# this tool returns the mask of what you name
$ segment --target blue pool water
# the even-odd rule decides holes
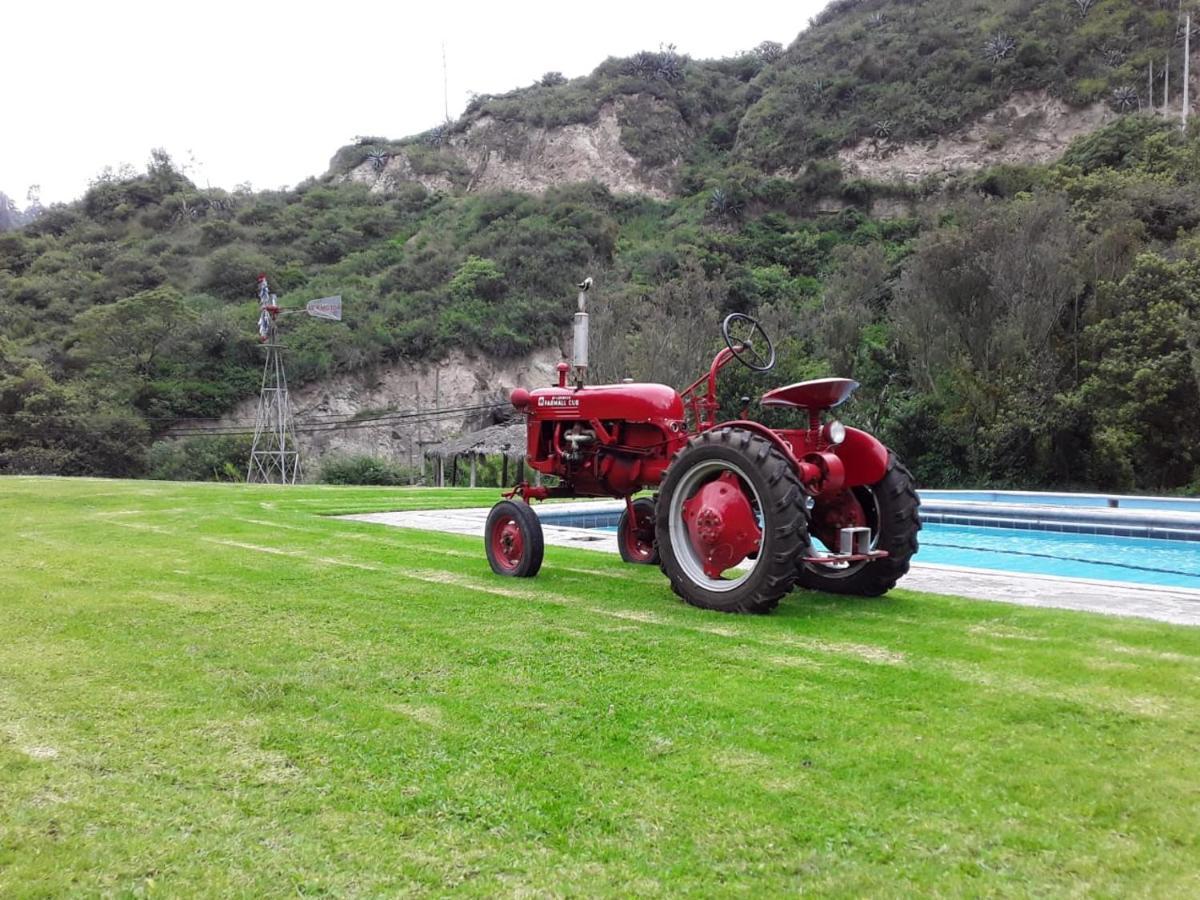
[[[1161,586],[1200,589],[1200,543],[970,526],[926,524],[920,534],[920,549],[916,562],[1041,575],[1094,579]],[[601,526],[601,530],[616,532],[616,525]]]
[[[921,532],[918,562],[1064,577],[1097,579],[1172,587],[1200,589],[1200,543],[1192,542],[953,525],[929,524]]]

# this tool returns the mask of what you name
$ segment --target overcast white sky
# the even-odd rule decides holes
[[[404,136],[429,128],[443,118],[442,41],[447,47],[450,116],[461,113],[469,92],[497,93],[530,83],[552,69],[573,77],[588,73],[608,55],[623,56],[670,41],[694,57],[726,57],[768,39],[788,45],[828,0],[749,0],[719,4],[610,0],[574,3],[515,0],[508,2],[327,2],[316,4],[254,0],[60,2],[8,0],[0,13],[3,113],[0,131],[0,188],[23,206],[28,186],[40,183],[43,203],[75,199],[103,167],[130,163],[142,170],[152,147],[164,146],[200,185],[230,187],[249,180],[256,188],[280,187],[323,172],[336,149],[358,135]]]

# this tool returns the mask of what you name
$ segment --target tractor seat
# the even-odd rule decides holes
[[[837,407],[846,401],[859,386],[858,382],[844,378],[828,378],[797,383],[772,390],[762,396],[761,405],[765,407],[786,407],[821,410]]]

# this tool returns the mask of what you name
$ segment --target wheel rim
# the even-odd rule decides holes
[[[880,524],[882,520],[877,496],[870,487],[863,486],[854,490],[854,495],[862,508],[866,521],[866,525],[871,529],[870,550],[877,550],[881,534]],[[849,563],[804,563],[807,569],[823,578],[834,579],[843,579],[851,577],[872,562],[866,559]],[[809,551],[811,556],[833,555],[835,548],[823,548],[814,535],[814,541],[810,543]]]
[[[497,519],[492,529],[491,536],[491,545],[493,556],[500,566],[508,570],[515,569],[520,564],[524,550],[524,537],[521,527],[514,517],[510,515],[504,515]]]
[[[709,460],[697,464],[684,474],[672,497],[669,513],[668,534],[673,554],[682,572],[694,583],[706,590],[719,593],[735,590],[750,578],[763,551],[759,551],[754,558],[747,558],[736,564],[747,566],[736,578],[711,577],[705,570],[703,561],[693,545],[692,538],[684,518],[684,503],[702,488],[725,473],[733,473],[739,479],[742,490],[759,518],[759,527],[762,528],[761,516],[762,502],[753,484],[739,466],[722,460]]]
[[[628,522],[623,537],[626,550],[631,557],[641,561],[648,561],[654,557],[654,523],[651,517],[639,515],[635,509],[635,516],[632,523]]]

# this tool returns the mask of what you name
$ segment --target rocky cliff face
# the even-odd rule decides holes
[[[506,190],[539,193],[551,187],[586,181],[597,181],[616,193],[631,193],[666,198],[678,160],[656,167],[641,164],[622,144],[622,115],[631,104],[657,104],[652,98],[622,98],[603,105],[595,122],[547,128],[502,122],[486,114],[472,122],[463,133],[451,135],[431,153],[427,147],[402,148],[390,156],[382,167],[370,159],[351,169],[345,178],[369,184],[373,190],[387,192],[406,182],[416,182],[433,191],[461,189],[475,191]],[[677,111],[659,103],[662,115],[678,117]]]
[[[639,160],[623,145],[624,117],[636,107],[639,115],[661,116],[665,134],[682,134],[685,130],[675,109],[652,98],[635,96],[604,103],[595,122],[548,128],[506,122],[484,115],[434,149],[420,145],[407,146],[389,155],[382,165],[367,159],[340,177],[365,183],[378,192],[392,192],[405,183],[417,183],[432,191],[485,191],[508,190],[535,193],[581,181],[597,181],[616,193],[640,194],[662,199],[669,197],[685,146],[681,140],[675,158],[655,167]],[[1117,114],[1105,103],[1075,108],[1043,91],[1021,92],[973,123],[930,142],[903,144],[873,137],[840,150],[837,157],[848,177],[860,177],[882,182],[917,182],[929,176],[978,171],[1000,163],[1048,163],[1062,154],[1071,141],[1113,120]]]
[[[1117,115],[1104,103],[1080,108],[1072,107],[1043,91],[1018,93],[1001,106],[967,126],[931,142],[916,144],[895,144],[877,139],[866,140],[839,152],[838,158],[847,174],[887,182],[915,182],[930,176],[975,171],[1001,164],[1050,162],[1061,156],[1071,141],[1110,122]]]

